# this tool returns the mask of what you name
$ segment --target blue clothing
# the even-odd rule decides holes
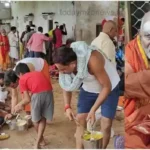
[[[119,95],[119,88],[117,85],[116,88],[112,91],[111,92],[108,96],[107,98],[101,106],[101,112],[102,116],[106,117],[107,118],[113,119],[115,117],[117,105],[118,105]],[[92,93],[85,91],[82,87],[79,94],[77,109],[78,107],[78,112],[79,114],[84,113],[89,113],[92,107],[97,99],[99,94],[95,93]]]

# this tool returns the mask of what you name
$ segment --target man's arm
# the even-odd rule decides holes
[[[67,35],[67,32],[63,31],[62,32],[63,35]]]
[[[48,36],[43,35],[43,40],[46,41],[51,41],[53,39],[50,37],[46,37]]]
[[[11,107],[11,113],[15,112],[14,111],[14,107],[18,104],[18,96],[17,87],[16,89],[12,89],[12,94]]]
[[[89,61],[88,67],[91,72],[97,79],[99,83],[102,87],[102,89],[95,103],[91,109],[91,111],[95,112],[99,107],[105,100],[111,91],[111,83],[109,78],[105,70],[104,66],[105,62],[103,57],[98,51],[94,51],[93,53],[92,51],[91,57]]]
[[[23,94],[23,100],[22,100],[15,106],[14,111],[15,113],[21,111],[26,104],[30,103],[30,99],[29,92],[28,91],[24,91]]]
[[[24,91],[23,96],[23,100],[20,101],[20,103],[23,107],[24,106],[29,103],[30,103],[31,99],[30,101],[30,96],[28,91]]]
[[[64,101],[66,114],[69,119],[69,120],[73,120],[75,117],[75,116],[72,110],[70,105],[71,105],[72,92],[70,92],[63,90]]]
[[[67,31],[66,26],[67,25],[63,24],[64,28],[64,32],[63,30],[62,33],[63,35],[67,35]]]
[[[63,90],[64,104],[65,106],[68,105],[70,106],[71,104],[72,92],[70,92]]]

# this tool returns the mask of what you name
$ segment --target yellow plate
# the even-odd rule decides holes
[[[4,140],[9,138],[10,136],[8,134],[2,133],[0,135],[0,140]]]

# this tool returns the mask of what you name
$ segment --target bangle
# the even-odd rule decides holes
[[[67,109],[71,108],[69,104],[65,105],[65,109],[64,107],[65,111],[65,113]]]

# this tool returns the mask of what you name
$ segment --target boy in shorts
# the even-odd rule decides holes
[[[41,145],[43,141],[44,142],[43,134],[46,126],[46,120],[52,120],[53,116],[54,106],[53,99],[52,86],[46,77],[40,72],[34,71],[35,72],[30,72],[30,71],[26,64],[22,63],[19,63],[16,68],[15,70],[16,74],[19,78],[19,86],[20,90],[23,94],[23,100],[15,106],[14,111],[17,112],[23,109],[23,107],[27,104],[31,102],[31,114],[33,123],[38,135],[37,138],[34,149],[35,148],[36,149],[40,148],[40,143]],[[30,98],[29,92],[33,94],[32,95]]]

